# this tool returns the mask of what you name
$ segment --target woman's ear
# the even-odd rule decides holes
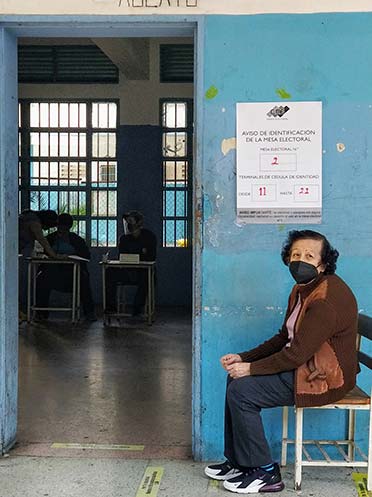
[[[328,264],[329,263],[321,263],[318,267],[318,269],[317,267],[319,273],[321,272],[325,272],[326,268]]]

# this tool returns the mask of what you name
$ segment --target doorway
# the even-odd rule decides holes
[[[29,442],[25,429],[28,424],[35,427],[35,440],[48,445],[52,440],[43,438],[41,434],[46,428],[39,414],[32,422],[32,413],[22,401],[22,388],[32,390],[30,382],[34,380],[38,393],[32,399],[39,398],[37,404],[50,420],[56,419],[55,414],[63,412],[68,416],[55,424],[56,430],[52,438],[58,443],[104,443],[138,446],[145,445],[141,440],[146,439],[149,450],[165,445],[154,438],[154,434],[170,434],[171,420],[189,418],[185,423],[189,438],[188,443],[175,429],[169,446],[186,448],[179,451],[186,457],[191,454],[191,328],[191,314],[181,316],[181,321],[174,320],[173,309],[165,309],[151,330],[138,326],[128,328],[124,334],[118,328],[109,332],[99,330],[98,323],[72,334],[64,326],[57,323],[54,331],[40,326],[30,332],[25,329],[22,339],[20,373],[20,387],[19,435]],[[151,362],[151,353],[157,353],[152,373],[147,371],[142,378],[148,389],[144,394],[148,403],[152,401],[150,393],[159,399],[159,392],[170,399],[182,391],[183,399],[176,409],[166,413],[166,407],[148,408],[149,404],[137,404],[140,384],[138,380],[138,364],[133,363],[133,358],[142,352],[145,359]],[[45,387],[45,378],[37,378],[32,371],[33,363],[53,372],[50,386],[55,385],[58,394],[54,399]],[[149,412],[151,430],[141,425],[139,413]],[[82,427],[90,425],[99,429],[96,442]],[[79,407],[72,405],[63,394],[71,390],[79,401]],[[182,357],[178,371],[182,371],[182,380],[175,372],[174,364],[179,351]],[[54,369],[44,352],[49,347],[57,362]],[[117,439],[117,427],[126,425],[127,433],[121,440]],[[117,418],[116,413],[132,412],[131,422]],[[47,191],[49,200],[51,190],[39,183],[38,194],[39,203],[41,198],[40,191]],[[94,399],[102,406],[98,419],[92,403]],[[43,104],[48,103],[34,95],[32,99],[23,102]],[[97,246],[93,261],[98,261],[104,248]],[[71,384],[73,369],[79,377],[81,382]],[[66,359],[72,367],[68,370],[60,367]],[[12,443],[10,436],[4,438],[4,448]],[[62,96],[61,103],[70,104],[72,100]],[[66,436],[66,426],[71,426],[71,437]],[[113,395],[114,382],[121,394]],[[110,383],[107,378],[110,374],[117,379]],[[182,238],[176,233],[175,243]],[[189,32],[193,32],[195,26],[189,26]],[[176,140],[178,130],[172,130]],[[120,371],[126,374],[124,382]],[[163,228],[160,236],[163,241],[164,232]],[[165,423],[163,428],[155,422]],[[40,129],[36,132],[53,132]],[[80,426],[77,422],[78,418],[83,422]],[[177,99],[172,104],[177,108]],[[144,344],[150,348],[144,351]],[[189,369],[183,367],[187,362]],[[178,178],[173,176],[173,183]],[[58,425],[63,430],[58,432]],[[170,162],[168,156],[164,161]]]

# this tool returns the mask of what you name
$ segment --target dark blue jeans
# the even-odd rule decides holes
[[[245,468],[261,466],[273,462],[265,435],[261,415],[261,409],[282,406],[289,406],[294,405],[294,370],[273,375],[249,376],[237,379],[228,378],[226,392],[225,415],[225,446],[224,455],[236,468]]]

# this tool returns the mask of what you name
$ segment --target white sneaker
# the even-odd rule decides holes
[[[232,492],[249,494],[253,493],[270,492],[278,492],[284,490],[284,484],[282,481],[279,466],[275,463],[272,471],[266,471],[261,468],[254,469],[223,482],[224,488]]]
[[[204,470],[205,474],[209,477],[216,480],[226,480],[240,475],[243,473],[238,469],[233,467],[229,461],[226,461],[223,463],[207,466]]]

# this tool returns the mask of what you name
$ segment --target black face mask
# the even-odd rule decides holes
[[[318,276],[318,272],[316,267],[311,264],[301,261],[292,261],[289,265],[289,270],[291,274],[295,280],[298,284],[305,284],[309,282]]]

